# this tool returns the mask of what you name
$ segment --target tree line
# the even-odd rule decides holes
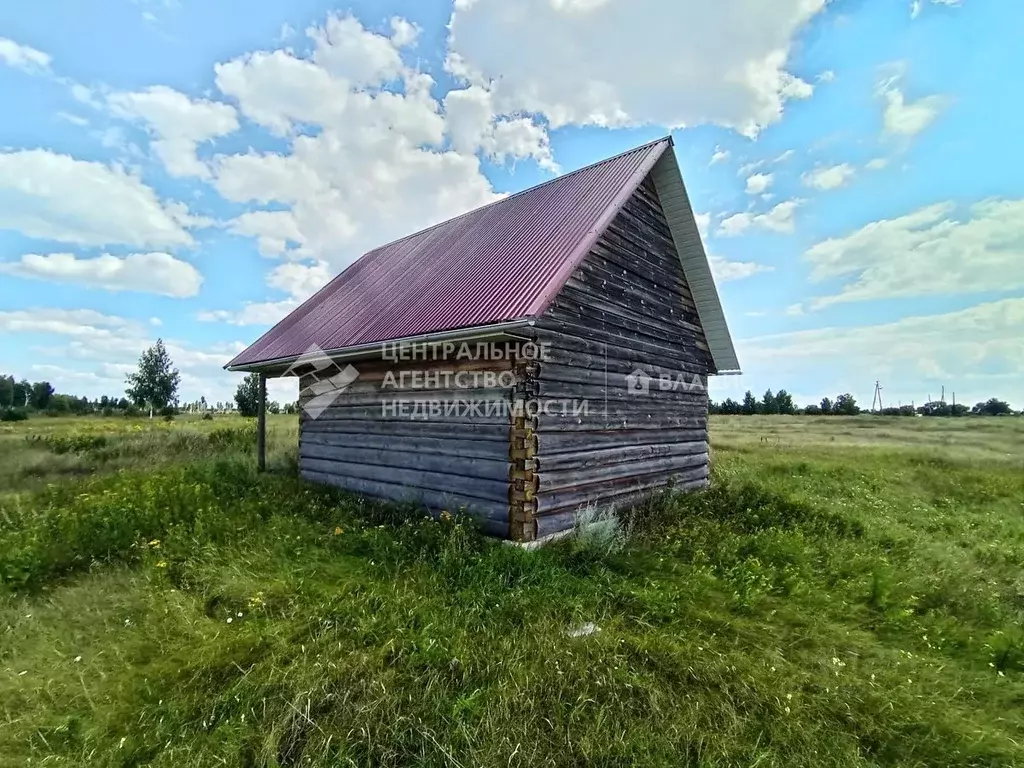
[[[26,379],[17,380],[13,375],[0,375],[0,420],[9,421],[26,418],[31,411],[54,415],[99,413],[103,415],[121,414],[133,416],[142,414],[172,416],[182,409],[178,396],[180,377],[162,340],[158,339],[155,344],[141,354],[136,371],[127,374],[125,396],[103,396],[96,399],[56,393],[49,381],[30,382]],[[719,403],[709,399],[709,413],[726,415],[858,415],[862,410],[851,393],[842,393],[834,399],[826,397],[817,404],[798,407],[784,388],[774,392],[769,388],[759,400],[749,389],[739,403],[729,397]],[[1015,413],[1009,404],[995,397],[969,408],[963,404],[948,404],[942,400],[929,402],[919,407],[905,406],[884,408],[879,413],[889,416],[919,416],[954,417],[970,415],[1009,415]],[[204,397],[185,405],[184,410],[196,412],[237,410],[242,416],[255,416],[258,408],[259,374],[252,373],[245,377],[236,390],[235,403],[218,403],[212,407]],[[296,412],[298,403],[280,404],[271,400],[266,406],[269,413]]]
[[[993,398],[970,407],[963,404],[949,404],[942,400],[929,402],[917,407],[909,405],[884,408],[878,411],[866,411],[858,405],[854,396],[849,393],[840,394],[834,399],[826,397],[816,404],[799,407],[794,404],[792,396],[783,388],[774,393],[769,388],[759,400],[749,389],[739,403],[729,397],[719,403],[709,399],[709,410],[710,414],[733,415],[830,415],[854,416],[864,412],[890,416],[958,417],[970,415],[983,415],[992,416],[1011,415],[1015,412],[1007,402]]]
[[[253,416],[256,411],[258,378],[256,373],[246,377],[235,396],[235,402],[208,403],[205,397],[183,404],[178,397],[181,378],[162,340],[158,339],[155,344],[142,353],[135,371],[126,375],[126,388],[123,396],[104,395],[95,399],[57,393],[49,381],[32,382],[9,375],[0,375],[0,421],[16,421],[28,418],[29,414],[37,413],[55,416],[87,414],[137,416],[142,415],[172,417],[181,411],[206,413],[238,410],[242,415]],[[293,403],[283,406],[273,401],[266,403],[269,413],[295,412],[297,406]]]

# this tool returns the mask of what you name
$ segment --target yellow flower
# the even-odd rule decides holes
[[[166,568],[167,566],[167,562],[162,560],[156,564],[156,567],[161,568]]]
[[[439,517],[443,520],[448,521],[452,519],[452,515],[446,510],[442,510]]]
[[[343,529],[340,527],[336,527],[334,530],[334,535],[339,535],[343,533]]]
[[[148,542],[148,546],[149,546],[154,549],[159,548],[161,543],[159,539],[154,539]]]

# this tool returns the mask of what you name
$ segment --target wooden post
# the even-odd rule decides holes
[[[258,376],[259,383],[258,390],[257,437],[257,459],[259,472],[265,471],[266,465],[266,375],[261,372]]]

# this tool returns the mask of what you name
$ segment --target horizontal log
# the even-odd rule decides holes
[[[670,343],[679,336],[703,337],[703,330],[698,314],[686,312],[681,303],[664,303],[654,300],[648,305],[643,296],[631,301],[632,296],[613,285],[605,284],[588,285],[574,280],[566,284],[559,295],[559,300],[564,308],[581,316],[596,318],[607,325],[615,326],[643,333]]]
[[[669,264],[636,256],[631,252],[625,251],[620,243],[615,241],[615,237],[611,234],[609,239],[601,239],[592,249],[587,258],[610,270],[622,270],[639,278],[644,278],[662,287],[668,294],[682,297],[683,301],[693,302],[692,292],[681,269],[676,269]]]
[[[606,259],[592,252],[565,285],[558,297],[571,303],[581,295],[597,295],[618,307],[636,312],[645,319],[668,323],[684,314],[694,318],[700,318],[695,303],[681,292],[681,287],[662,284],[651,278],[640,278],[634,273],[618,269]]]
[[[568,307],[564,303],[554,305],[545,313],[545,317],[591,328],[591,338],[598,333],[608,338],[635,339],[662,346],[668,349],[684,349],[688,345],[704,340],[704,333],[701,326],[677,321],[678,330],[666,330],[649,323],[637,321],[623,312],[614,310],[609,311],[599,308],[600,300],[592,296],[585,304],[574,304]]]
[[[672,455],[657,457],[648,457],[636,460],[598,466],[592,466],[554,471],[543,471],[536,473],[539,480],[538,489],[540,493],[584,488],[597,483],[645,477],[670,471],[679,471],[699,467],[706,467],[709,461],[707,452],[688,455]]]
[[[299,446],[300,459],[320,459],[374,466],[382,470],[407,469],[435,473],[450,473],[457,469],[458,475],[468,479],[490,480],[507,483],[511,466],[508,456],[499,459],[461,457],[456,463],[451,453],[435,451],[412,451],[390,448],[378,448],[352,447],[345,445],[329,445],[314,443],[302,440]]]
[[[633,233],[622,227],[620,222],[615,222],[604,232],[599,240],[599,244],[605,247],[627,267],[631,262],[635,269],[651,273],[658,276],[683,277],[681,266],[676,267],[660,255],[648,244],[642,243],[643,238],[639,238]]]
[[[640,266],[623,255],[608,247],[607,243],[599,241],[583,261],[577,274],[581,275],[589,274],[599,279],[615,280],[620,284],[627,283],[638,287],[649,293],[658,293],[666,302],[681,303],[692,311],[696,311],[691,292],[684,275],[681,270],[675,272],[669,271],[663,272]]]
[[[507,446],[509,431],[509,423],[493,423],[489,424],[429,422],[408,420],[383,421],[379,419],[357,420],[323,420],[300,417],[300,435],[332,435],[341,434],[357,436],[370,435],[381,436],[433,438],[446,440],[456,438],[477,441],[499,442]]]
[[[329,408],[352,407],[370,407],[396,401],[414,403],[438,401],[442,403],[464,401],[509,401],[511,388],[501,389],[394,389],[390,388],[382,389],[361,387],[353,390],[347,389],[336,394]],[[306,408],[314,397],[310,395],[304,395],[299,398],[299,408]]]
[[[544,458],[551,458],[565,454],[572,454],[584,451],[604,449],[624,449],[635,446],[674,444],[706,443],[708,435],[706,427],[696,429],[634,430],[539,432],[535,435],[537,456]]]
[[[396,399],[395,403],[382,403],[375,406],[347,406],[335,404],[318,415],[314,421],[320,422],[343,421],[353,420],[359,421],[401,422],[456,424],[509,424],[508,408],[503,404],[489,416],[486,411],[486,404],[480,400],[480,409],[475,412],[470,410],[472,402],[460,402],[458,411],[450,413],[444,412],[444,404],[441,412],[436,414],[423,411],[421,406],[407,401],[404,412],[401,403]]]
[[[545,415],[537,417],[537,432],[579,431],[577,432],[627,430],[707,429],[707,416],[660,414],[640,414],[625,416],[607,415],[603,413],[590,413],[577,416]]]
[[[506,428],[504,439],[490,440],[476,439],[475,435],[453,434],[447,438],[398,436],[375,434],[316,432],[304,431],[300,436],[300,452],[304,445],[344,446],[355,450],[374,449],[390,451],[405,451],[423,453],[430,453],[453,458],[476,458],[508,461],[508,433]]]
[[[591,513],[579,508],[551,512],[535,518],[538,538],[570,529],[593,518]],[[659,487],[607,497],[597,506],[601,513],[616,512],[634,507],[656,495],[668,491],[668,486]],[[674,491],[689,491],[698,490],[707,486],[707,478],[699,479],[675,485]]]
[[[622,420],[641,420],[645,423],[652,422],[670,426],[664,419],[679,417],[707,417],[707,404],[691,400],[671,400],[667,398],[650,396],[633,399],[610,400],[594,399],[579,399],[579,403],[563,398],[539,398],[535,401],[539,423],[551,418],[567,417],[573,420],[579,418],[592,420],[596,423],[606,422],[612,427],[619,426]]]
[[[706,397],[707,375],[658,366],[594,358],[587,367],[551,363],[538,363],[534,380],[539,383],[534,389],[540,394],[559,392],[566,386],[577,386],[606,389],[617,399],[621,396],[631,396],[628,376],[639,370],[651,377],[650,388],[659,393],[663,392],[662,386],[669,386],[665,393],[675,392],[694,397]],[[661,377],[667,377],[671,385],[663,385]],[[608,369],[601,368],[602,364],[608,364]]]
[[[594,468],[604,465],[670,456],[685,456],[708,453],[708,444],[704,438],[690,442],[640,445],[580,450],[575,452],[550,455],[539,455],[535,457],[537,474],[543,475],[548,472]]]
[[[557,348],[558,335],[563,334],[571,337],[591,339],[595,343],[605,343],[610,349],[635,350],[638,360],[646,359],[659,362],[664,365],[677,362],[680,368],[687,363],[697,366],[697,370],[708,370],[710,366],[710,358],[704,341],[692,341],[692,343],[677,343],[669,345],[639,334],[623,332],[613,332],[562,314],[555,313],[550,315],[544,315],[536,321],[536,327],[541,331],[548,331],[551,335],[539,334],[539,337],[551,344],[552,352],[546,359],[555,362],[561,362],[554,355]]]
[[[300,469],[345,477],[349,477],[442,493],[449,493],[472,499],[502,503],[507,502],[509,486],[507,481],[488,480],[454,474],[388,467],[323,459],[300,457],[299,463]],[[452,462],[451,470],[458,470],[458,463]]]
[[[586,383],[560,380],[545,375],[536,381],[533,388],[537,397],[560,399],[586,399],[592,402],[623,401],[642,407],[648,405],[656,407],[671,404],[692,405],[707,408],[707,396],[705,379],[696,375],[667,373],[667,380],[656,378],[647,380],[647,394],[634,390],[631,375],[615,372],[607,372],[605,382]],[[605,372],[597,371],[596,378],[604,378]]]
[[[508,505],[447,493],[346,476],[342,476],[302,468],[299,475],[306,481],[334,486],[379,499],[401,503],[410,503],[420,505],[433,512],[447,511],[453,514],[463,512],[479,519],[490,535],[508,537]]]
[[[636,477],[603,481],[585,487],[562,491],[551,491],[537,494],[538,514],[571,509],[576,509],[590,505],[600,507],[613,497],[628,493],[637,492],[669,485],[690,483],[707,479],[709,471],[709,465],[705,464],[694,468]]]
[[[675,257],[675,245],[672,240],[670,232],[664,222],[664,214],[659,210],[655,210],[651,207],[638,205],[636,200],[632,200],[623,206],[610,229],[613,234],[617,234],[639,246],[650,255],[662,259],[667,259],[669,254]]]
[[[684,372],[706,375],[709,366],[692,350],[685,352],[689,359],[682,358],[675,355],[665,356],[652,350],[634,345],[624,346],[597,339],[542,329],[538,332],[542,343],[547,345],[545,358],[538,363],[542,378],[544,368],[549,365],[590,368],[603,371],[606,366],[611,370],[620,370],[626,374],[640,365],[653,370]]]
[[[581,264],[573,278],[592,284],[604,283],[625,293],[638,295],[646,302],[654,302],[673,308],[682,306],[684,310],[695,314],[699,314],[683,277],[659,281],[656,276],[622,266],[612,261],[599,245],[592,250]]]

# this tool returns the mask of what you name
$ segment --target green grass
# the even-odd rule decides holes
[[[10,475],[18,484],[0,503],[0,765],[476,766],[685,765],[1008,765],[1024,763],[1024,443],[1019,420],[725,419],[713,422],[714,482],[707,493],[657,498],[612,530],[529,552],[483,539],[461,520],[442,521],[298,482],[288,471],[294,464],[294,420],[275,420],[270,442],[277,472],[257,475],[241,420],[152,426],[124,436],[117,421],[27,422],[0,437],[1,458],[18,468],[21,450],[82,461],[90,470],[85,480],[63,468]],[[49,425],[60,440],[25,440]],[[112,426],[104,446],[80,435],[102,435]],[[591,622],[598,632],[569,636]],[[216,428],[241,433],[210,438]]]

